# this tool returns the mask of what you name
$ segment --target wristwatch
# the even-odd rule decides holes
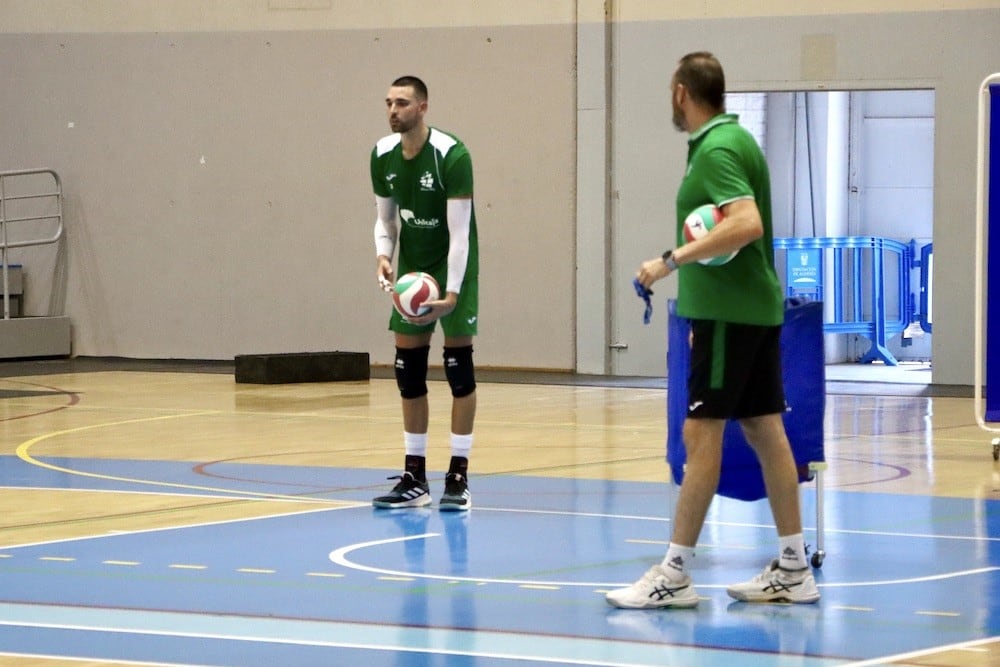
[[[662,259],[664,263],[671,272],[675,271],[680,267],[672,256],[673,250],[669,249],[662,254]]]

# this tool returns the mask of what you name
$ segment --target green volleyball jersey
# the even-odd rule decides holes
[[[392,134],[379,140],[371,153],[371,175],[374,192],[377,196],[393,198],[397,205],[400,225],[397,276],[417,270],[432,273],[443,289],[447,280],[447,261],[450,237],[447,221],[447,199],[469,197],[473,194],[473,173],[470,153],[458,138],[432,127],[420,154],[409,160],[403,157],[400,133]],[[468,258],[464,280],[478,277],[478,246],[474,206],[470,221]]]
[[[720,207],[741,199],[753,199],[759,209],[764,229],[762,237],[742,248],[730,262],[714,267],[691,262],[680,267],[677,311],[682,317],[767,326],[783,323],[783,299],[774,264],[772,219],[769,172],[763,153],[751,134],[739,124],[735,114],[719,114],[689,137],[687,171],[678,191],[676,203],[677,225],[676,244],[684,244],[683,230],[685,217],[700,206],[711,202]]]

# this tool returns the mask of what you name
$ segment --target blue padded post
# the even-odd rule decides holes
[[[1000,157],[1000,84],[994,84],[989,87],[990,98],[989,135],[989,153],[987,165],[988,210],[986,219],[988,240],[986,251],[986,283],[985,287],[986,303],[985,309],[986,319],[985,354],[986,365],[985,386],[985,420],[992,422],[1000,422],[1000,170],[994,158]]]

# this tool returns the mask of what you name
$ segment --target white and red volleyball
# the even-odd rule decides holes
[[[432,275],[422,272],[413,272],[402,275],[394,285],[392,296],[394,307],[402,316],[408,318],[415,317],[425,314],[429,309],[424,302],[438,300],[440,296],[440,287]]]
[[[723,219],[723,212],[713,204],[707,204],[699,207],[689,214],[685,220],[684,227],[684,235],[686,243],[703,237]],[[730,254],[706,259],[698,260],[702,265],[717,266],[727,263],[735,257],[738,251]]]

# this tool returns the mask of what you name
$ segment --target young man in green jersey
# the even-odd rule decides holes
[[[696,52],[682,57],[671,81],[674,126],[689,135],[688,167],[677,194],[676,249],[642,263],[636,277],[645,288],[674,272],[679,272],[678,315],[691,319],[691,368],[688,380],[689,407],[683,430],[687,464],[676,507],[671,540],[663,561],[630,586],[607,593],[608,603],[621,608],[696,607],[698,600],[688,569],[705,517],[719,483],[725,422],[736,418],[760,462],[779,538],[779,556],[751,581],[727,588],[729,596],[742,601],[814,603],[820,596],[806,557],[801,525],[797,470],[782,419],[784,404],[779,338],[783,316],[783,299],[773,260],[769,171],[763,154],[751,134],[739,126],[737,116],[725,113],[723,69],[716,58],[707,52]],[[713,202],[725,216],[704,238],[684,244],[683,226],[686,216],[698,206]],[[740,251],[726,265],[708,266],[697,261]]]
[[[478,241],[473,199],[473,174],[470,154],[460,139],[424,123],[429,101],[426,85],[417,77],[405,76],[393,81],[384,102],[392,134],[379,140],[372,151],[370,166],[377,213],[374,231],[377,281],[384,291],[391,293],[394,277],[419,270],[433,275],[442,289],[441,299],[424,303],[431,309],[420,317],[405,319],[393,309],[388,327],[395,335],[395,375],[402,399],[405,456],[404,469],[393,490],[372,500],[376,508],[422,507],[432,503],[425,471],[429,414],[426,382],[430,342],[437,320],[444,332],[444,368],[453,398],[451,414],[451,459],[439,505],[440,510],[466,511],[472,506],[467,476],[476,406],[476,386],[471,347],[478,325]],[[398,245],[397,274],[391,262]]]

